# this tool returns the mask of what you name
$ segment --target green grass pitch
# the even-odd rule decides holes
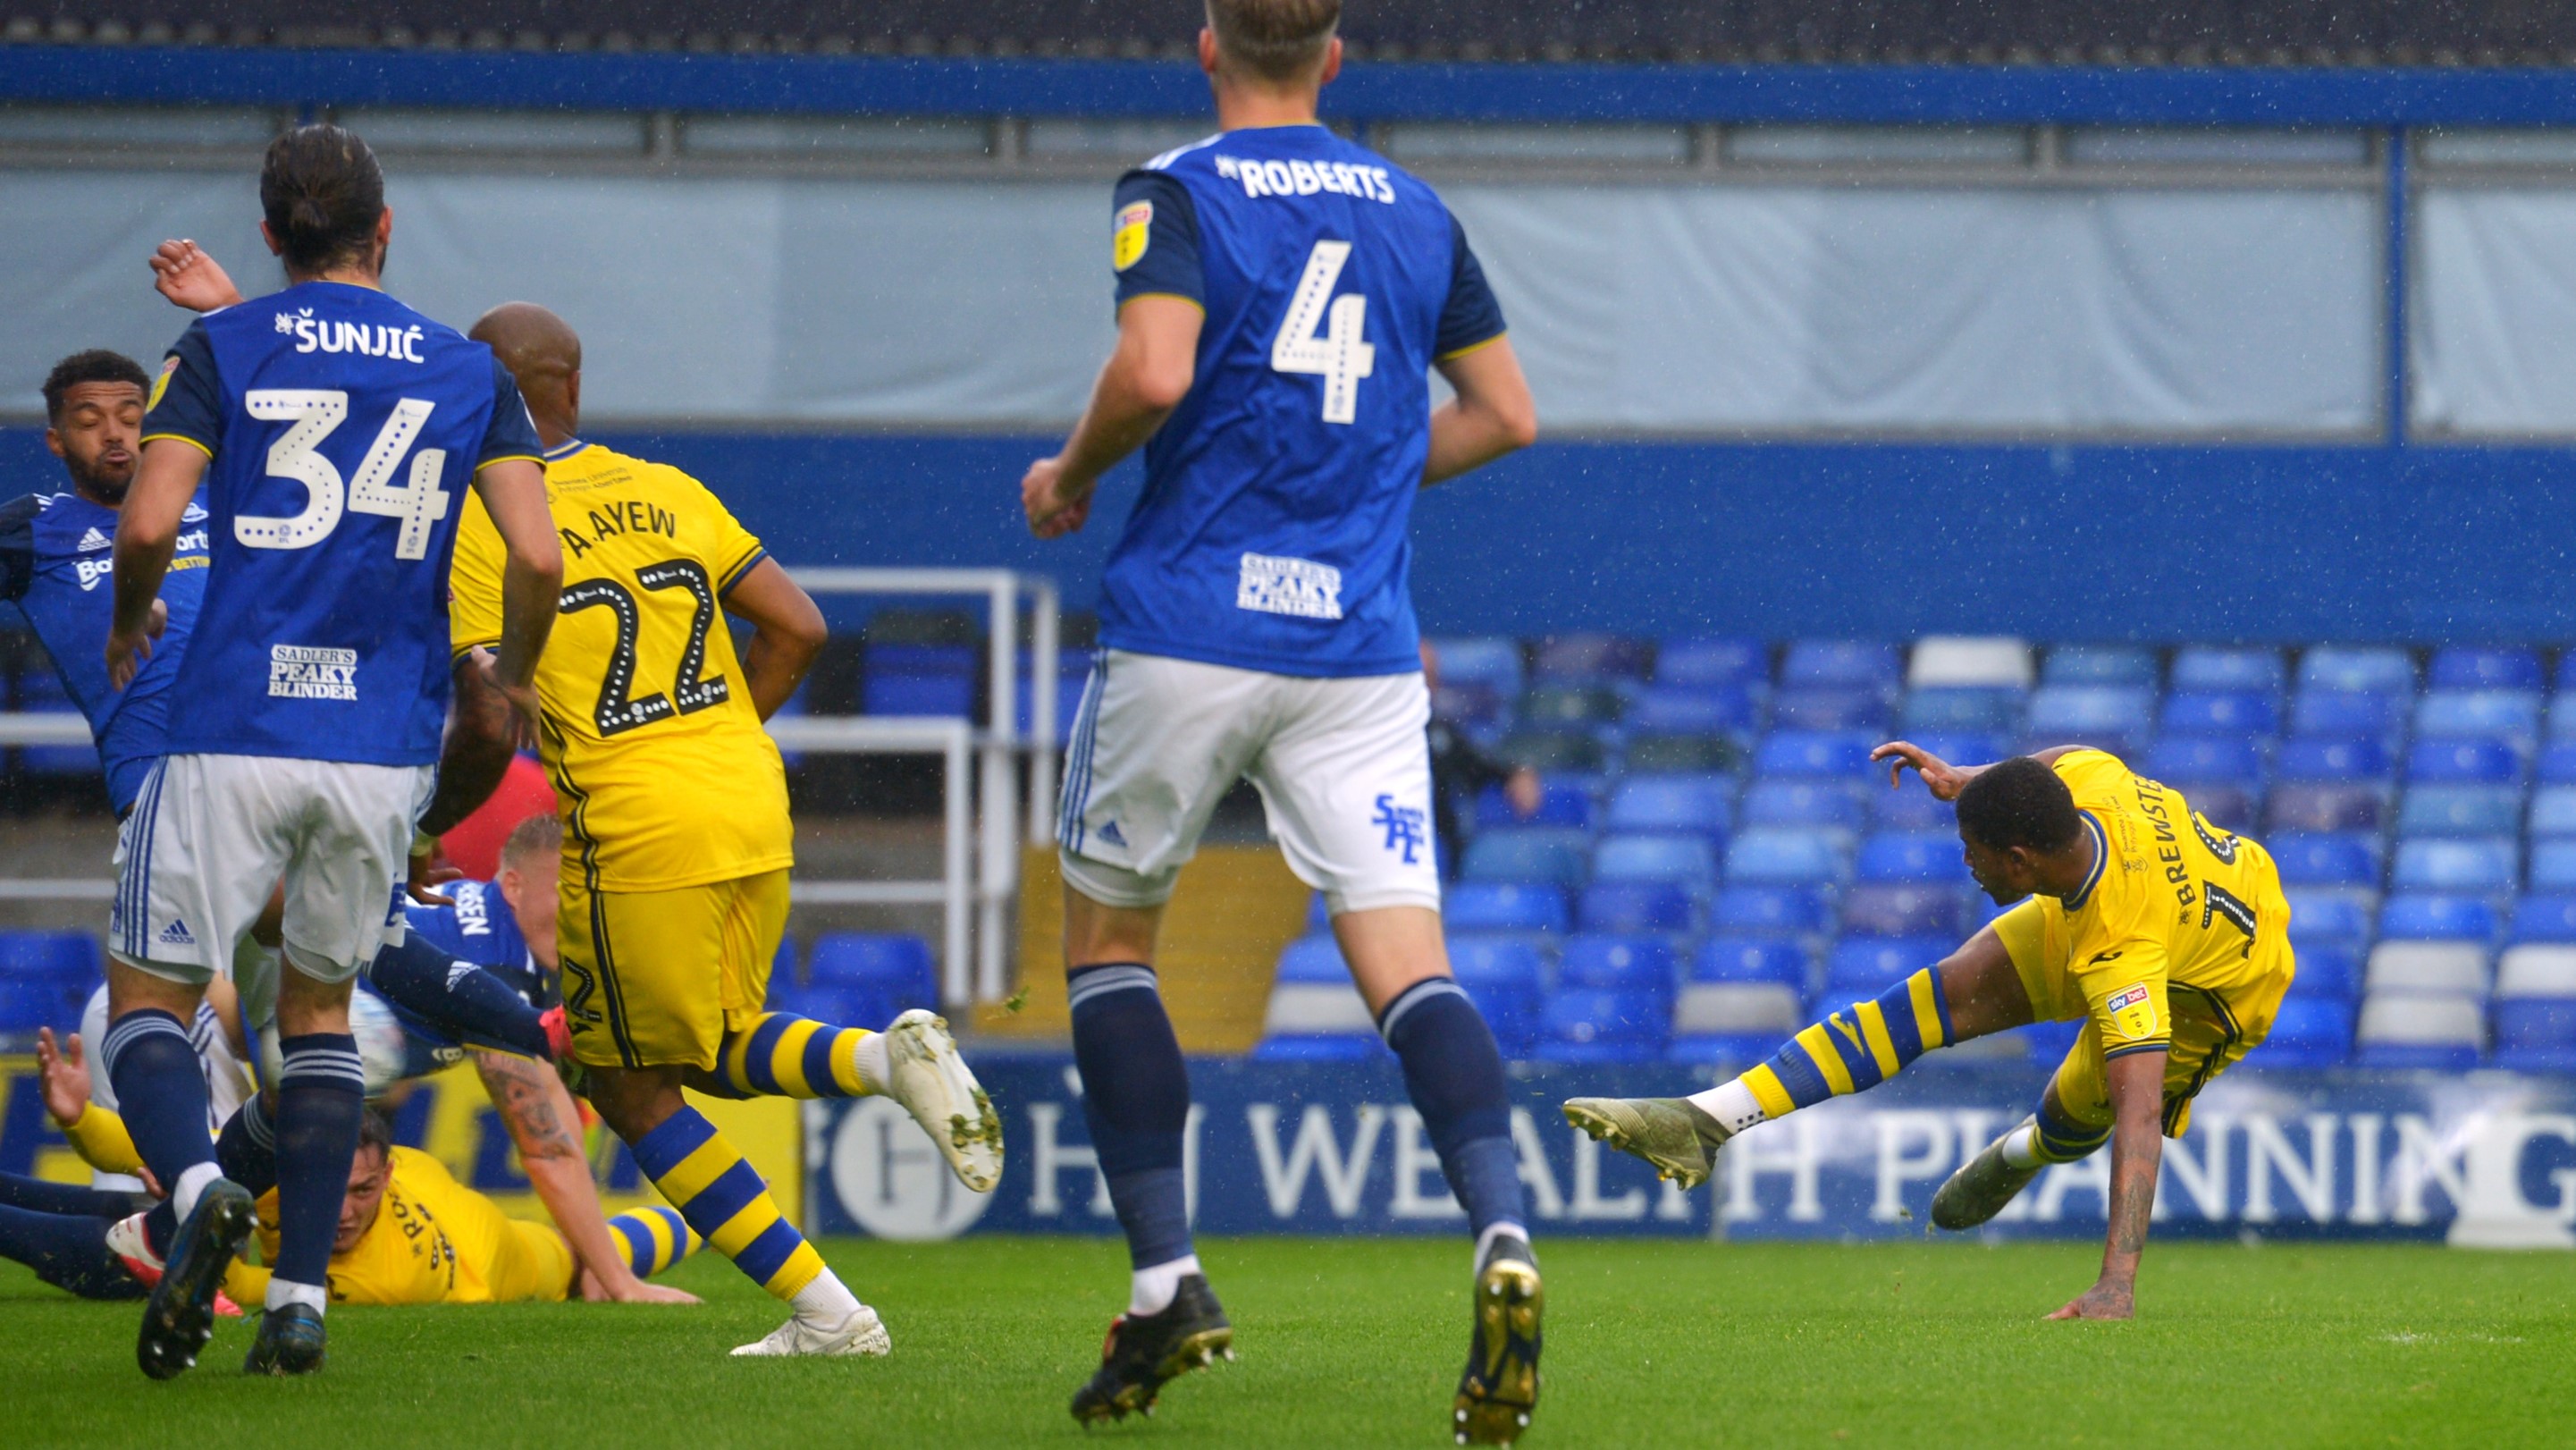
[[[228,1324],[193,1375],[155,1386],[133,1367],[135,1305],[78,1303],[0,1265],[0,1443],[11,1445],[687,1446],[1252,1445],[1444,1445],[1447,1400],[1465,1348],[1465,1247],[1448,1241],[1208,1240],[1200,1251],[1238,1326],[1239,1360],[1169,1386],[1158,1415],[1083,1436],[1064,1410],[1124,1289],[1120,1252],[1103,1240],[985,1239],[925,1247],[835,1240],[826,1249],[845,1279],[886,1314],[896,1349],[888,1361],[729,1361],[724,1351],[775,1326],[775,1305],[711,1255],[683,1266],[677,1280],[711,1301],[697,1310],[565,1305],[333,1311],[331,1367],[313,1382],[246,1381],[235,1370],[249,1333]],[[1706,1445],[2528,1445],[2576,1443],[2576,1256],[2479,1254],[2427,1247],[2151,1245],[2138,1322],[2125,1325],[2045,1324],[2039,1318],[2089,1283],[2099,1249],[2089,1245],[1751,1245],[1592,1242],[1542,1243],[1550,1299],[1545,1396],[1527,1447]]]

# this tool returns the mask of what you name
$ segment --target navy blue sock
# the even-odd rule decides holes
[[[141,1009],[117,1018],[105,1034],[101,1052],[123,1121],[140,1157],[171,1198],[171,1222],[190,1208],[211,1176],[190,1171],[214,1162],[213,1145],[207,1131],[209,1101],[202,1067],[194,1046],[177,1017],[160,1009]],[[166,1233],[154,1246],[166,1243]]]
[[[80,1214],[53,1213],[12,1206],[0,1206],[0,1257],[26,1265],[44,1282],[88,1300],[141,1298],[148,1290],[127,1271],[105,1242],[112,1218]]]
[[[305,1286],[322,1287],[359,1134],[364,1088],[363,1070],[353,1035],[340,1033],[284,1037],[276,1119],[276,1150],[280,1247],[274,1266],[274,1279]]]
[[[72,1215],[111,1219],[120,1219],[149,1206],[152,1201],[144,1194],[91,1188],[86,1186],[39,1179],[0,1170],[0,1207],[10,1207],[51,1215]]]
[[[242,1104],[224,1126],[217,1140],[216,1157],[226,1177],[250,1191],[256,1197],[276,1186],[278,1174],[274,1117],[264,1095],[254,1095]]]
[[[1468,996],[1451,978],[1421,980],[1397,996],[1378,1017],[1381,1033],[1401,1063],[1411,1099],[1440,1158],[1450,1188],[1468,1215],[1471,1232],[1481,1238],[1495,1223],[1518,1225],[1525,1237],[1528,1221],[1511,1129],[1507,1089],[1500,1055],[1490,1030]]]
[[[446,955],[414,932],[406,932],[402,945],[384,947],[364,972],[367,981],[389,1004],[456,1040],[550,1061],[552,1055],[538,1010],[496,975]]]
[[[1142,1270],[1192,1255],[1183,1168],[1183,1142],[1190,1099],[1187,1068],[1149,967],[1124,962],[1083,968],[1068,973],[1074,1048],[1083,1083],[1085,1113],[1100,1170],[1129,1243],[1132,1266]]]

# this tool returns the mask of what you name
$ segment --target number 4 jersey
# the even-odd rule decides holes
[[[548,455],[546,490],[565,560],[560,612],[536,678],[544,714],[540,741],[566,823],[565,864],[598,892],[662,891],[744,877],[792,865],[792,831],[782,758],[760,721],[721,610],[722,597],[767,555],[706,487],[679,471],[574,440]],[[457,543],[453,577],[453,644],[458,653],[498,642],[504,546],[478,500],[469,503]]]
[[[210,455],[205,491],[211,563],[196,627],[174,681],[167,753],[253,755],[393,766],[432,765],[438,756],[449,690],[446,595],[449,551],[475,471],[509,457],[537,459],[539,443],[515,384],[487,349],[372,288],[314,281],[204,316],[169,352],[144,425],[145,440],[178,438]]]
[[[1115,198],[1113,259],[1120,305],[1150,295],[1180,296],[1205,311],[1191,391],[1146,447],[1146,486],[1104,573],[1101,642],[1113,648],[1287,675],[1322,677],[1382,675],[1418,670],[1418,636],[1407,583],[1409,512],[1428,456],[1429,366],[1499,338],[1505,324],[1461,229],[1429,187],[1318,124],[1230,131],[1158,158],[1121,180]]]

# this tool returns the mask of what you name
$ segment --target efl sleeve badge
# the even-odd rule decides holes
[[[1113,249],[1114,269],[1123,273],[1145,255],[1150,241],[1150,231],[1153,215],[1153,203],[1149,200],[1135,202],[1120,209],[1116,216]]]
[[[2125,1041],[2140,1041],[2154,1037],[2159,1029],[2158,1016],[2149,987],[2144,983],[2136,983],[2115,992],[2104,1001],[2103,1010],[2114,1031]]]

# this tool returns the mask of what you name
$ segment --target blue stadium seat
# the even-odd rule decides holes
[[[2501,920],[2495,907],[2484,898],[2443,892],[2400,891],[2389,897],[2379,913],[2378,930],[2379,940],[2470,940],[2489,943],[2501,935]]]
[[[1911,736],[1911,742],[1953,764],[1984,764],[2001,760],[2015,753],[2013,737],[1998,733],[1963,731],[1928,731]],[[1888,779],[1885,767],[1882,763],[1872,768],[1873,785],[1885,785]],[[1919,782],[1909,782],[1909,788],[1920,790]]]
[[[1714,896],[1707,915],[1712,932],[1784,937],[1818,935],[1827,929],[1831,915],[1822,890],[1818,887],[1790,885],[1728,885]]]
[[[1954,803],[1941,801],[1909,780],[1901,787],[1872,789],[1866,793],[1869,826],[1876,830],[1917,832],[1936,831],[1956,833],[1956,808]]]
[[[1657,683],[1684,686],[1763,686],[1769,682],[1769,649],[1761,642],[1753,639],[1693,637],[1664,640],[1658,652],[1654,677]]]
[[[2535,747],[2540,735],[2541,699],[2536,693],[2516,691],[2434,691],[2423,696],[2416,705],[2413,727],[2420,740],[2481,739],[2504,741],[2525,752]]]
[[[2372,934],[2373,909],[2367,901],[2347,891],[2334,888],[2301,888],[2284,889],[2292,911],[2288,934],[2303,963],[2307,951],[2317,947],[2339,946],[2357,949],[2367,944]]]
[[[1431,693],[1431,712],[1434,718],[1471,731],[1487,734],[1507,726],[1511,720],[1511,702],[1517,696],[1507,696],[1475,681],[1452,683],[1444,679]]]
[[[1513,765],[1524,765],[1549,775],[1600,773],[1607,761],[1607,753],[1598,735],[1588,730],[1517,728],[1505,735],[1495,746],[1492,754]]]
[[[2522,827],[2523,793],[2514,786],[2422,785],[2407,791],[2399,811],[2397,829],[2402,836],[2480,836],[2513,834]]]
[[[2359,953],[2349,946],[2311,944],[2298,947],[2292,992],[2304,995],[2339,998],[2348,1002],[2358,994],[2362,977]]]
[[[2240,738],[2266,738],[2279,734],[2280,712],[2276,696],[2247,692],[2179,691],[2167,697],[2161,713],[2160,730],[2166,733]]]
[[[2544,721],[2542,740],[2550,744],[2561,744],[2576,741],[2576,692],[2562,688],[2553,698]],[[2576,650],[2570,650],[2567,658],[2576,659]]]
[[[1868,837],[1861,845],[1855,869],[1855,878],[1862,882],[1966,885],[1971,879],[1965,863],[1961,841],[1956,833],[1885,833]]]
[[[2455,646],[2437,650],[2431,661],[2427,683],[2432,690],[2477,690],[2496,689],[2540,691],[2545,681],[2537,653],[2529,649]]]
[[[1754,756],[1755,774],[1767,778],[1857,780],[1870,769],[1869,755],[1876,742],[1868,732],[1840,731],[1776,731],[1761,742]]]
[[[1461,875],[1465,880],[1577,886],[1585,881],[1588,838],[1583,831],[1548,827],[1526,827],[1482,833],[1468,846],[1461,861]]]
[[[2540,753],[2534,775],[2536,780],[2545,784],[2576,784],[2576,743],[2545,745]]]
[[[1325,895],[1321,891],[1309,892],[1306,920],[1306,934],[1328,934],[1330,930],[1330,913]]]
[[[1566,939],[1558,960],[1557,981],[1559,988],[1670,994],[1675,986],[1675,965],[1672,947],[1658,936],[1578,933]]]
[[[1745,762],[1744,741],[1730,734],[1650,731],[1627,730],[1622,761],[1624,771],[1633,774],[1679,773],[1733,773],[1742,771]]]
[[[1694,930],[1694,903],[1689,889],[1669,881],[1602,881],[1586,886],[1578,900],[1577,926],[1586,933],[1644,934],[1649,933],[1684,934]]]
[[[2368,647],[2321,645],[2307,650],[2302,657],[2298,676],[2302,689],[2412,696],[2415,686],[2414,661],[2404,650],[2392,647]]]
[[[2496,739],[2421,739],[2407,752],[2409,783],[2459,783],[2520,784],[2524,771],[2523,756],[2511,745]]]
[[[2080,1021],[2039,1021],[1998,1035],[2008,1042],[2018,1042],[2031,1060],[2039,1065],[2052,1066],[2064,1062],[2085,1024]]]
[[[100,942],[88,932],[0,931],[0,1034],[32,1034],[38,1027],[52,1027],[59,1033],[77,1028],[86,1000],[103,979],[104,968]]]
[[[1799,640],[1787,647],[1778,679],[1782,687],[1829,686],[1869,688],[1893,695],[1901,683],[1902,673],[1897,647],[1891,644],[1861,641]]]
[[[1057,681],[1056,723],[1057,745],[1062,746],[1069,740],[1091,669],[1091,651],[1067,646],[1060,651]],[[1017,729],[1026,737],[1034,732],[1034,664],[1032,651],[1023,648],[1019,653],[1017,686],[1014,695]],[[796,699],[802,700],[804,693],[801,689]]]
[[[2190,809],[2199,813],[2220,829],[2241,834],[2251,832],[2256,821],[2258,796],[2241,784],[2192,782],[2181,786]]]
[[[2298,782],[2286,782],[2274,787],[2267,800],[2264,823],[2267,834],[2290,832],[2378,832],[2387,821],[2390,786],[2375,782]]]
[[[2514,890],[2519,864],[2517,843],[2509,837],[2407,840],[2400,841],[2391,875],[2391,885],[2398,891],[2501,894]],[[2388,929],[2383,911],[2382,932]]]
[[[1459,936],[1450,939],[1449,952],[1453,975],[1482,1012],[1507,1056],[1524,1056],[1536,1041],[1544,996],[1544,966],[1538,949],[1524,937]]]
[[[2153,688],[2159,673],[2155,653],[2146,647],[2127,645],[2059,645],[2048,650],[2041,670],[2042,683],[2052,685],[2109,685]]]
[[[2513,918],[2512,937],[2517,942],[2576,944],[2576,892],[2535,892],[2516,901]]]
[[[2494,1065],[2513,1071],[2559,1073],[2576,1072],[2576,998],[2501,998],[2493,1005]]]
[[[1932,966],[1957,949],[1958,940],[1946,937],[1920,937],[1912,938],[1848,938],[1835,945],[1828,958],[1824,993],[1829,999],[1848,994],[1856,998],[1875,996],[1919,971]]]
[[[2339,737],[2292,738],[2281,745],[2274,755],[2274,771],[2278,780],[2326,782],[2386,781],[2392,773],[2387,749],[2375,739]]]
[[[1906,697],[1902,714],[1902,727],[1910,736],[1930,732],[1977,732],[2010,735],[2019,734],[2027,693],[2018,689],[1991,687],[1928,687],[1911,690]]]
[[[1836,781],[1758,780],[1747,789],[1741,803],[1741,820],[1746,827],[1826,827],[1848,832],[1856,830],[1866,817],[1861,797],[1851,783]]]
[[[1954,887],[1929,885],[1867,884],[1853,886],[1844,896],[1840,914],[1843,931],[1853,937],[1893,937],[1930,936],[1963,940],[1968,933],[1961,891]]]
[[[2265,647],[2186,646],[2175,652],[2169,678],[2170,689],[2179,692],[2248,692],[2277,696],[2286,683],[2286,671],[2279,651]]]
[[[2481,1003],[2466,996],[2374,993],[2365,999],[2356,1036],[2358,1064],[2370,1068],[2459,1071],[2476,1067],[2484,1042],[2486,1025]]]
[[[1526,692],[1517,704],[1516,715],[1522,724],[1535,729],[1578,729],[1616,724],[1624,715],[1627,703],[1622,693],[1609,687],[1539,683]]]
[[[1538,643],[1532,655],[1532,676],[1538,682],[1580,684],[1645,679],[1651,652],[1644,640],[1604,633],[1575,633],[1545,638]]]
[[[1803,998],[1809,982],[1809,961],[1806,951],[1795,943],[1776,937],[1713,936],[1691,957],[1689,980],[1695,982],[1771,983],[1789,986]]]
[[[975,646],[892,643],[870,643],[864,651],[863,709],[866,714],[901,716],[971,716],[983,653]]]
[[[1619,782],[1611,795],[1605,820],[1606,830],[1621,832],[1695,833],[1721,840],[1733,823],[1736,782],[1732,777],[1714,773],[1632,776]]]
[[[1885,696],[1871,689],[1800,687],[1782,690],[1774,699],[1772,721],[1774,729],[1828,731],[1862,730],[1878,736],[1887,733],[1894,717]]]
[[[2255,1050],[2254,1063],[2259,1066],[2318,1068],[2340,1066],[2352,1056],[2354,1031],[2353,1008],[2348,997],[2308,994],[2300,982],[2283,1002],[2264,1043]]]
[[[1519,642],[1505,637],[1456,637],[1431,640],[1443,685],[1474,683],[1484,687],[1503,700],[1516,699],[1524,689],[1523,661]]]
[[[1336,945],[1329,936],[1309,936],[1291,944],[1283,951],[1275,974],[1264,1024],[1264,1038],[1252,1054],[1257,1060],[1348,1061],[1368,1058],[1383,1050],[1368,1008],[1352,983]]]
[[[25,663],[18,680],[15,709],[30,714],[58,714],[78,717],[79,710],[48,661],[39,654]],[[100,756],[92,745],[22,746],[17,753],[20,768],[31,775],[54,777],[91,775],[101,772]]]
[[[1501,785],[1489,786],[1477,795],[1474,822],[1479,831],[1527,826],[1560,827],[1588,830],[1594,826],[1597,806],[1591,791],[1580,780],[1546,779],[1542,783],[1540,804],[1529,818],[1518,815]]]
[[[2039,745],[2078,744],[2095,746],[2123,754],[2135,751],[2147,740],[2152,731],[2153,692],[2141,687],[2044,684],[2033,693],[2026,732],[2031,741]]]
[[[1703,946],[1676,998],[1673,1041],[1667,1056],[1679,1062],[1752,1061],[1768,1055],[1805,1024],[1803,1005],[1807,976],[1806,954],[1794,945],[1774,940],[1718,938]]]
[[[2576,838],[2553,838],[2533,842],[2526,889],[2534,893],[2576,893]]]
[[[1452,931],[1562,933],[1568,929],[1569,919],[1564,890],[1556,885],[1469,881],[1450,886],[1444,893],[1442,912],[1445,927]],[[1322,899],[1319,893],[1315,899],[1319,906]]]
[[[2380,873],[2376,838],[2359,834],[2316,834],[2294,833],[2280,835],[2264,843],[2274,858],[2283,882],[2290,885],[2331,886],[2376,886]]]
[[[1328,934],[1302,936],[1284,948],[1276,968],[1274,981],[1310,984],[1329,984],[1349,982],[1349,973],[1335,939]]]
[[[1747,688],[1740,686],[1674,686],[1658,684],[1641,690],[1624,721],[1634,730],[1737,736],[1749,736],[1760,724],[1759,703]]]
[[[2259,792],[2263,774],[2262,751],[2251,738],[2167,733],[2141,756],[2137,768],[2156,780],[2181,785],[2224,783]],[[2175,730],[2169,715],[2166,730]]]
[[[1595,881],[1668,882],[1702,894],[1715,888],[1718,876],[1718,854],[1709,840],[1698,835],[1616,835],[1604,838],[1594,852],[1592,874]]]
[[[2392,745],[2405,730],[2411,711],[2412,696],[2309,689],[2294,696],[2289,717],[2292,735],[2374,739]]]
[[[1663,1056],[1670,1032],[1670,994],[1573,989],[1558,991],[1547,1000],[1542,1014],[1542,1036],[1534,1054],[1540,1061],[1581,1064],[1607,1064],[1653,1061]]]
[[[1841,851],[1830,833],[1800,828],[1755,828],[1741,833],[1729,846],[1726,859],[1726,880],[1729,885],[1837,885],[1846,870]]]
[[[925,939],[909,934],[869,933],[827,933],[816,939],[807,964],[807,984],[818,986],[885,986],[906,995],[906,1006],[937,1006],[937,985],[931,949]]]

